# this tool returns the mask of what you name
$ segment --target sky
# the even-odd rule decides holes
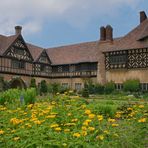
[[[118,37],[123,36],[139,24],[139,12],[144,10],[148,15],[148,0],[0,0],[0,34],[7,35],[12,35],[15,33],[14,26],[18,25],[22,26],[22,34],[25,41],[36,45],[45,48],[56,47],[66,45],[99,40],[100,36],[99,30],[101,26],[107,26],[109,23],[113,28],[113,36]]]

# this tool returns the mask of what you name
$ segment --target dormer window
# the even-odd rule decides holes
[[[16,53],[14,54],[23,55],[24,55],[24,50],[22,49],[15,48],[14,52]]]
[[[43,57],[40,57],[40,62],[45,63],[46,63],[47,59],[45,56],[41,56]]]

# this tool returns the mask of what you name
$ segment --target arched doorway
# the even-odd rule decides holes
[[[26,88],[26,85],[24,81],[20,78],[13,78],[10,82],[10,88],[17,88],[21,89]]]

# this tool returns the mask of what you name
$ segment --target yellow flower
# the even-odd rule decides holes
[[[71,120],[73,122],[77,122],[79,120],[76,118]]]
[[[15,141],[17,141],[21,138],[19,137],[14,137],[13,140]]]
[[[55,115],[49,115],[45,117],[46,119],[51,118],[55,118],[57,116]]]
[[[80,133],[75,133],[74,132],[73,137],[79,138],[81,136]]]
[[[97,139],[102,140],[104,139],[104,136],[103,135],[99,135],[98,137],[97,135]]]
[[[122,113],[123,112],[116,112],[116,113],[115,117],[118,118],[120,118]]]
[[[67,116],[71,116],[73,114],[69,113],[68,112]]]
[[[133,109],[129,107],[129,108],[126,109],[129,111],[133,110]]]
[[[118,137],[120,136],[116,133],[112,134],[116,137]]]
[[[102,115],[98,115],[97,117],[99,121],[102,121],[103,120],[103,116]]]
[[[6,107],[0,107],[0,111],[3,111],[7,109]]]
[[[59,127],[59,125],[57,124],[51,124],[50,127],[52,128]]]
[[[16,131],[17,130],[12,130],[11,133],[15,133]]]
[[[81,129],[85,131],[87,130],[87,127],[86,126],[82,126],[82,128]]]
[[[65,132],[70,132],[70,129],[65,129],[64,132],[67,133]]]
[[[37,120],[35,120],[34,123],[38,125],[42,124],[41,123],[41,121]]]
[[[30,110],[33,106],[33,104],[30,104],[27,106]]]
[[[10,123],[14,124],[12,125],[17,125],[23,122],[22,120],[16,118],[12,118],[10,121]]]
[[[85,131],[83,131],[81,132],[82,136],[86,136],[87,134],[87,132]]]
[[[51,104],[54,105],[57,103],[54,101],[52,101]]]
[[[144,108],[144,105],[139,105],[139,108]]]
[[[90,131],[94,131],[96,129],[93,127],[88,127],[89,132]]]
[[[0,130],[0,135],[4,134],[4,131],[2,130]]]
[[[146,122],[146,118],[142,118],[138,120],[139,123],[143,123]]]
[[[104,130],[105,135],[106,134],[109,134],[109,131],[108,130]]]
[[[88,119],[84,121],[83,124],[84,126],[88,126],[91,121],[91,120]]]
[[[90,114],[87,116],[91,119],[93,119],[95,116],[95,114]]]
[[[64,124],[64,126],[75,126],[77,124],[73,123],[68,123]]]
[[[61,144],[65,147],[68,145],[65,143]]]
[[[117,120],[109,118],[108,121],[109,122],[115,122]]]
[[[112,124],[112,127],[118,127],[120,125],[118,124]]]
[[[24,124],[29,128],[31,128],[31,124],[29,123]]]
[[[91,115],[91,111],[89,110],[85,110],[85,114],[89,115],[90,113]]]
[[[58,132],[60,132],[62,129],[60,127],[56,127],[54,130]]]

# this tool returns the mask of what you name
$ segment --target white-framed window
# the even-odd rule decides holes
[[[70,88],[69,87],[68,83],[62,83],[62,87],[66,88]]]
[[[123,84],[121,83],[116,83],[115,86],[116,90],[122,90],[123,88]]]
[[[75,89],[76,91],[80,91],[82,88],[82,84],[80,83],[75,83]]]
[[[144,91],[148,91],[148,83],[141,83],[141,90]]]

